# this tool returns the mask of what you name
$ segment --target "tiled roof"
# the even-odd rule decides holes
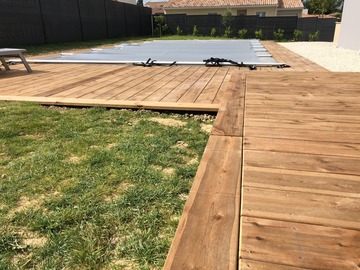
[[[304,7],[302,1],[300,0],[278,0],[279,4],[279,8],[302,8]]]
[[[278,0],[169,0],[167,4],[164,5],[165,8],[171,8],[192,7],[224,7],[233,6],[249,6],[270,5],[278,5]]]
[[[144,4],[147,7],[152,8],[152,14],[157,14],[164,13],[163,6],[168,2],[164,1],[160,2],[154,2],[150,1]]]
[[[165,5],[164,3],[164,8],[176,8],[199,7],[220,7],[241,6],[277,6],[280,8],[303,8],[303,4],[302,4],[301,0],[169,0]]]

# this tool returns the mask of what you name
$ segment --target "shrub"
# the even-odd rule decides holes
[[[234,18],[232,15],[232,13],[231,9],[227,9],[227,10],[223,16],[222,17],[222,23],[225,29],[231,26],[232,22],[233,22]]]
[[[162,36],[162,32],[165,32],[163,31],[164,29],[165,17],[161,15],[159,16],[154,16],[154,18],[156,26],[155,30],[159,32],[160,37]]]
[[[238,32],[238,34],[241,39],[245,39],[246,36],[248,31],[247,29],[240,29]]]
[[[182,35],[182,31],[183,32],[179,26],[177,26],[176,29],[176,34],[178,35]]]
[[[302,31],[297,29],[295,29],[293,35],[293,40],[295,41],[299,41],[302,35]]]
[[[211,33],[210,32],[211,37],[216,37],[216,29],[214,28],[212,28]]]
[[[199,34],[199,33],[198,29],[196,25],[194,25],[193,30],[193,36],[198,36]]]
[[[319,36],[320,32],[318,31],[317,31],[313,34],[309,34],[309,41],[315,41],[319,40]]]
[[[261,40],[263,36],[262,31],[260,28],[259,30],[257,30],[255,31],[255,35],[256,39],[260,39]]]
[[[283,29],[279,29],[273,33],[274,38],[276,41],[280,41],[283,40],[284,32],[284,30]]]
[[[232,31],[230,26],[229,26],[225,28],[224,33],[224,37],[229,38],[231,37]]]

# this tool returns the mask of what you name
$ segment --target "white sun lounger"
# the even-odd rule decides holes
[[[26,51],[25,49],[21,49],[5,48],[0,48],[0,62],[2,63],[6,70],[10,70],[10,69],[4,58],[6,56],[19,57],[29,73],[33,72],[32,71],[32,70],[22,53]]]

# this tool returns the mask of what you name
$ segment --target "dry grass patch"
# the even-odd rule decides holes
[[[156,122],[162,125],[173,127],[181,127],[186,125],[187,124],[186,122],[174,119],[161,118],[153,117],[154,118],[149,118],[150,121]]]
[[[202,123],[201,126],[201,130],[209,134],[211,133],[213,126],[212,124],[206,124]]]
[[[31,199],[25,196],[22,196],[17,204],[17,206],[10,211],[9,210],[8,216],[9,218],[13,217],[16,213],[24,212],[30,210],[30,209],[35,210],[37,210],[41,208],[41,205],[44,201],[46,197],[44,196],[46,195],[40,195],[36,198]]]

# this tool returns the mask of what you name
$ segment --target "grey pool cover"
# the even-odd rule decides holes
[[[112,48],[104,49],[94,49],[88,52],[74,54],[70,53],[63,53],[59,56],[55,57],[37,60],[32,60],[33,62],[70,63],[131,63],[135,64],[139,63],[143,63],[150,59],[154,60],[158,63],[162,63],[167,64],[175,62],[178,64],[204,64],[204,60],[212,58],[217,58],[230,60],[234,62],[241,63],[248,65],[278,66],[284,64],[276,62],[258,40],[183,40],[181,41],[153,41],[137,43],[125,43],[117,45]]]

